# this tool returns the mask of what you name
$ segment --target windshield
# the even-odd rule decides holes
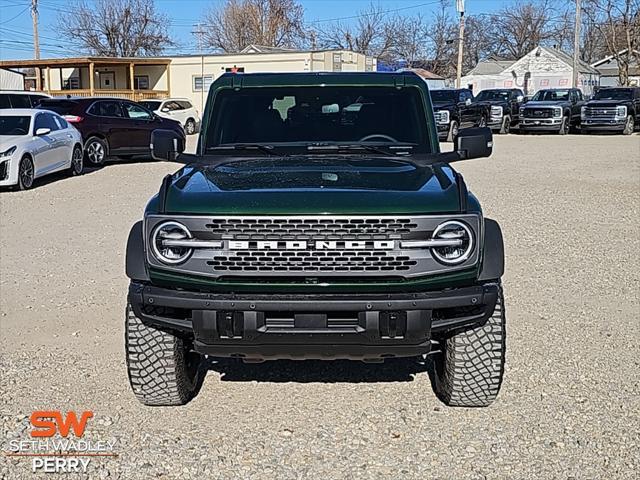
[[[633,91],[630,89],[621,89],[602,89],[598,90],[593,97],[593,99],[598,100],[628,100],[632,99],[632,95]]]
[[[11,116],[3,114],[0,118],[0,135],[27,135],[29,131],[31,116]]]
[[[509,100],[510,90],[484,90],[479,92],[475,99],[480,101],[495,100],[500,100],[507,101]]]
[[[158,110],[162,102],[158,101],[140,101],[138,103],[147,109],[151,111],[153,111]]]
[[[257,144],[277,147],[302,148],[306,151],[312,145],[321,148],[327,145],[376,145],[387,146],[412,144],[414,152],[429,153],[427,122],[419,88],[327,86],[323,87],[297,87],[247,88],[239,90],[223,90],[216,95],[204,144],[207,151],[211,152],[226,145]]]
[[[433,102],[456,102],[456,92],[452,90],[431,90],[430,93]]]
[[[531,101],[569,101],[569,90],[540,90],[532,97]]]

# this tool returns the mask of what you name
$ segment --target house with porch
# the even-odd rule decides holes
[[[80,57],[76,58],[29,60],[12,60],[0,61],[0,69],[32,69],[35,73],[31,79],[33,90],[45,92],[53,96],[63,96],[68,95],[83,97],[98,95],[126,98],[137,101],[148,98],[164,98],[169,95],[170,75],[170,58],[126,58]]]
[[[188,98],[197,109],[203,110],[209,87],[215,79],[226,72],[289,72],[328,71],[376,71],[376,58],[347,50],[296,50],[250,45],[241,52],[232,54],[180,55],[165,57],[108,58],[102,57],[63,58],[34,60],[0,60],[0,69],[30,70],[36,73],[31,77],[27,77],[28,89],[45,92],[53,96],[108,96],[126,98],[136,101],[172,97]]]

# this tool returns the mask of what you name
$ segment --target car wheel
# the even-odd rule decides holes
[[[634,132],[635,126],[634,117],[631,115],[629,115],[625,124],[625,127],[623,131],[623,135],[630,135]]]
[[[188,119],[185,125],[185,131],[187,135],[191,135],[196,133],[196,124],[194,120],[192,119]]]
[[[91,137],[85,144],[85,155],[86,159],[92,166],[97,167],[103,166],[107,156],[107,145],[105,141],[99,138],[95,137]]]
[[[558,130],[559,135],[565,135],[569,133],[570,127],[570,122],[569,117],[565,116],[564,116],[560,127],[559,132]]]
[[[190,341],[167,332],[145,325],[135,314],[131,306],[127,304],[125,330],[125,346],[129,381],[135,395],[143,405],[168,406],[184,405],[196,396],[200,389],[205,377],[206,371],[203,355],[192,351]]]
[[[18,174],[18,186],[19,190],[27,190],[32,188],[34,182],[35,176],[35,172],[33,160],[28,156],[25,155],[21,160],[19,165]]]
[[[454,142],[458,135],[459,129],[458,122],[454,120],[452,120],[450,124],[450,127],[448,136],[447,141],[452,142]]]
[[[503,120],[500,131],[501,134],[506,134],[510,133],[511,125],[511,118],[509,115],[505,115],[503,119]]]
[[[503,379],[505,361],[506,339],[506,321],[502,288],[499,287],[498,297],[494,311],[484,325],[457,333],[441,341],[442,351],[434,358],[435,368],[435,388],[437,396],[448,406],[481,407],[490,405],[498,395]]]
[[[76,145],[73,150],[70,168],[70,172],[72,176],[77,176],[82,174],[83,168],[83,153],[82,148],[78,145]]]

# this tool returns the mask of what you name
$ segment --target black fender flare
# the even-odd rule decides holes
[[[147,271],[145,257],[143,225],[143,221],[137,221],[132,227],[129,234],[127,243],[126,252],[125,269],[127,277],[132,280],[143,281],[149,281],[149,277]]]
[[[483,262],[479,278],[482,281],[496,280],[501,278],[504,273],[505,263],[503,235],[499,224],[494,220],[485,217],[484,224],[484,247]]]

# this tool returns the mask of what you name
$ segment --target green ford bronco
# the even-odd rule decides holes
[[[377,362],[398,357],[432,358],[435,393],[449,406],[487,406],[496,398],[503,378],[505,350],[505,316],[501,279],[504,269],[503,240],[498,223],[483,216],[479,202],[450,164],[455,161],[490,156],[493,141],[488,128],[461,129],[451,152],[441,153],[427,84],[413,73],[297,73],[293,74],[224,74],[211,85],[195,155],[183,153],[185,140],[169,130],[154,130],[151,147],[154,158],[185,164],[177,173],[167,176],[128,236],[126,272],[131,281],[126,312],[126,354],[130,383],[137,398],[146,405],[182,405],[197,395],[207,370],[206,356],[239,358],[248,363],[276,359],[346,359]]]

